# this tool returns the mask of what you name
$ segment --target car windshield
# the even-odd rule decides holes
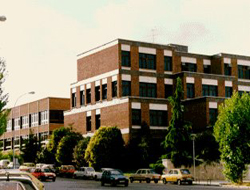
[[[51,172],[51,170],[47,168],[43,169],[43,172]]]
[[[187,169],[182,169],[180,170],[182,174],[190,174],[190,171]]]
[[[87,171],[96,171],[92,168],[87,168]]]
[[[121,175],[121,173],[117,170],[111,170],[110,173],[111,171],[111,175]]]

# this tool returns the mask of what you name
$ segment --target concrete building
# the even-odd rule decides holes
[[[11,109],[10,113],[8,117],[7,126],[6,132],[0,137],[1,143],[2,143],[1,150],[8,150],[13,149],[13,145],[18,150],[22,145],[24,140],[29,138],[29,136],[31,133],[37,136],[43,145],[47,143],[48,139],[52,132],[54,130],[64,125],[64,120],[63,111],[70,109],[70,100],[65,98],[57,98],[50,97],[42,99],[36,101],[21,105]]]
[[[77,81],[71,85],[70,90],[71,97],[70,106],[70,110],[64,112],[65,121],[65,125],[72,125],[74,129],[87,136],[91,136],[100,126],[118,126],[121,130],[123,137],[127,140],[140,129],[143,121],[149,124],[153,137],[160,137],[165,136],[167,127],[171,117],[171,107],[167,99],[171,95],[173,94],[177,77],[182,78],[184,93],[185,119],[193,123],[193,132],[198,132],[213,124],[218,113],[218,106],[226,98],[231,96],[234,90],[239,92],[250,91],[250,57],[230,54],[205,55],[199,54],[189,53],[187,46],[172,44],[165,45],[118,39],[78,55],[77,66]]]

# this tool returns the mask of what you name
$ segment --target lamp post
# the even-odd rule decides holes
[[[193,160],[194,174],[194,180],[196,175],[195,170],[195,166],[196,168],[195,163],[195,142],[196,134],[191,134],[191,136],[193,143]]]
[[[7,18],[4,16],[0,16],[0,21],[4,22],[4,20],[5,22]]]
[[[14,131],[13,140],[13,169],[15,169],[15,133]],[[14,105],[13,110],[14,112],[15,108],[15,107],[19,99],[24,96],[28,94],[35,94],[35,92],[33,91],[29,92],[23,94],[18,97]],[[12,114],[13,116],[13,111]],[[15,132],[15,129],[14,130]]]

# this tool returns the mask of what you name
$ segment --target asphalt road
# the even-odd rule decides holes
[[[156,184],[152,183],[148,184],[144,182],[140,183],[129,183],[129,187],[119,186],[115,187],[111,187],[108,185],[104,185],[106,186],[102,187],[100,181],[88,180],[76,179],[64,178],[60,178],[58,177],[56,181],[57,182],[53,182],[47,181],[49,182],[44,182],[46,190],[66,190],[70,189],[70,190],[91,189],[104,190],[113,189],[111,190],[120,189],[124,189],[145,190],[198,190],[202,189],[209,190],[209,189],[216,190],[221,190],[225,189],[228,190],[232,190],[236,188],[225,188],[217,186],[213,186],[193,185],[183,185],[179,186],[174,184],[169,184],[165,185],[161,183]]]

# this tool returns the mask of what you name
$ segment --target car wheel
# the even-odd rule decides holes
[[[165,178],[163,178],[163,183],[166,184],[167,184],[167,182]]]
[[[150,179],[148,177],[146,180],[147,183],[150,183]]]
[[[132,184],[134,180],[131,176],[130,181]]]
[[[116,182],[114,181],[112,181],[111,184],[111,186],[116,186]]]
[[[189,181],[188,184],[191,185],[192,185],[192,181]]]
[[[181,180],[177,180],[177,184],[180,185],[181,185]]]
[[[104,186],[105,185],[104,181],[101,181],[101,186]]]
[[[128,187],[128,181],[125,182],[125,187]]]
[[[155,183],[158,183],[158,180],[154,180]]]
[[[56,180],[56,178],[53,178],[53,182],[57,181]]]
[[[78,177],[74,174],[73,177],[75,179]]]

